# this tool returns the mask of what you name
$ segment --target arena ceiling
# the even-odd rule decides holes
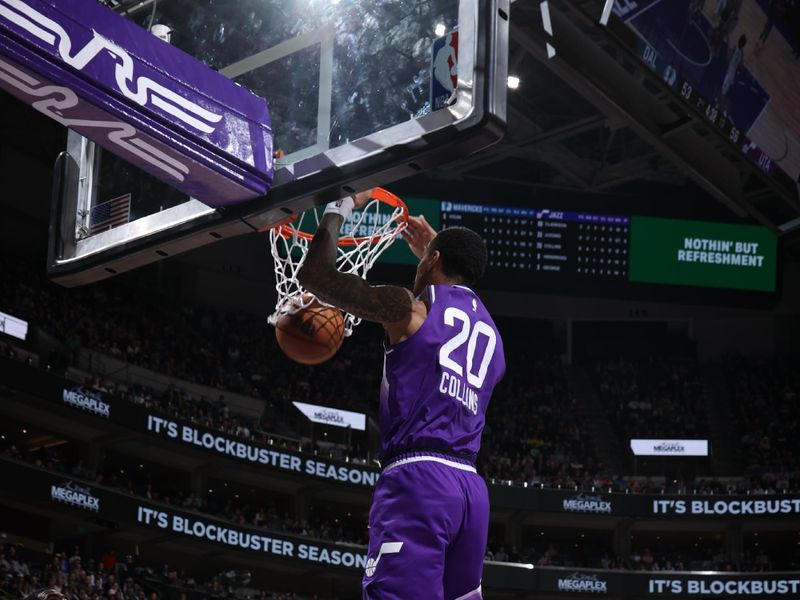
[[[553,0],[549,1],[556,37],[550,38],[543,28],[538,0],[515,0],[511,12],[509,72],[520,78],[520,87],[508,93],[508,129],[504,140],[486,151],[421,176],[426,181],[447,182],[448,186],[476,183],[544,188],[592,194],[607,194],[626,189],[654,190],[653,186],[702,191],[714,198],[731,218],[764,224],[783,236],[788,257],[800,254],[800,236],[791,235],[800,224],[799,190],[784,187],[761,172],[700,119],[689,114],[673,93],[592,18],[600,0]],[[4,149],[18,152],[20,157],[48,168],[54,157],[64,146],[64,130],[3,94],[0,132]],[[16,182],[2,204],[47,218],[49,207],[15,203]],[[545,44],[552,40],[557,56],[548,59]],[[100,0],[121,9],[132,1]]]
[[[700,117],[689,113],[676,94],[596,22],[599,0],[553,0],[549,2],[555,35],[551,38],[543,29],[539,1],[518,0],[512,4],[510,35],[509,73],[520,77],[520,89],[509,90],[507,135],[497,146],[428,176],[467,181],[481,181],[556,188],[575,192],[609,192],[631,183],[699,187],[725,206],[732,216],[761,223],[784,235],[800,226],[800,204],[797,187],[784,186],[765,175]],[[556,56],[548,59],[546,47],[550,41],[556,49]]]

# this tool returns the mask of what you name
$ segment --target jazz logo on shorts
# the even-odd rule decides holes
[[[365,571],[366,577],[372,577],[376,571],[378,563],[382,556],[392,554],[399,553],[403,545],[403,542],[384,542],[381,546],[376,558],[368,557],[365,567]]]

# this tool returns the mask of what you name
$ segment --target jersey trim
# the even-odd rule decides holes
[[[474,473],[478,473],[475,467],[467,464],[464,464],[449,460],[436,456],[428,456],[422,455],[403,458],[390,463],[383,469],[382,474],[386,473],[396,467],[411,463],[422,462],[434,462],[448,466],[457,469]]]

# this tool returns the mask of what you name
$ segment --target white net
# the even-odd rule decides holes
[[[407,213],[404,205],[395,206],[373,198],[362,210],[356,211],[344,222],[340,235],[336,265],[339,271],[354,274],[364,279],[378,258],[393,242],[406,225],[404,217]],[[280,317],[308,307],[315,302],[321,302],[298,283],[297,274],[305,259],[310,241],[310,236],[317,228],[324,208],[317,208],[301,214],[289,224],[271,229],[269,233],[276,280],[277,302],[274,311],[267,320],[274,326]],[[362,319],[345,312],[345,336],[349,336]]]

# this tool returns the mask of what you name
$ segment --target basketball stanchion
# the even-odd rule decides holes
[[[361,320],[321,301],[299,284],[297,275],[304,261],[311,241],[322,216],[323,207],[307,211],[269,230],[269,236],[276,280],[277,303],[267,322],[276,327],[276,337],[281,348],[291,359],[304,364],[318,364],[332,357],[340,347],[344,337],[349,336]],[[356,275],[364,279],[380,255],[392,244],[408,223],[408,210],[406,204],[397,196],[382,188],[375,188],[367,205],[362,210],[356,211],[343,224],[338,243],[336,267],[339,271]]]

